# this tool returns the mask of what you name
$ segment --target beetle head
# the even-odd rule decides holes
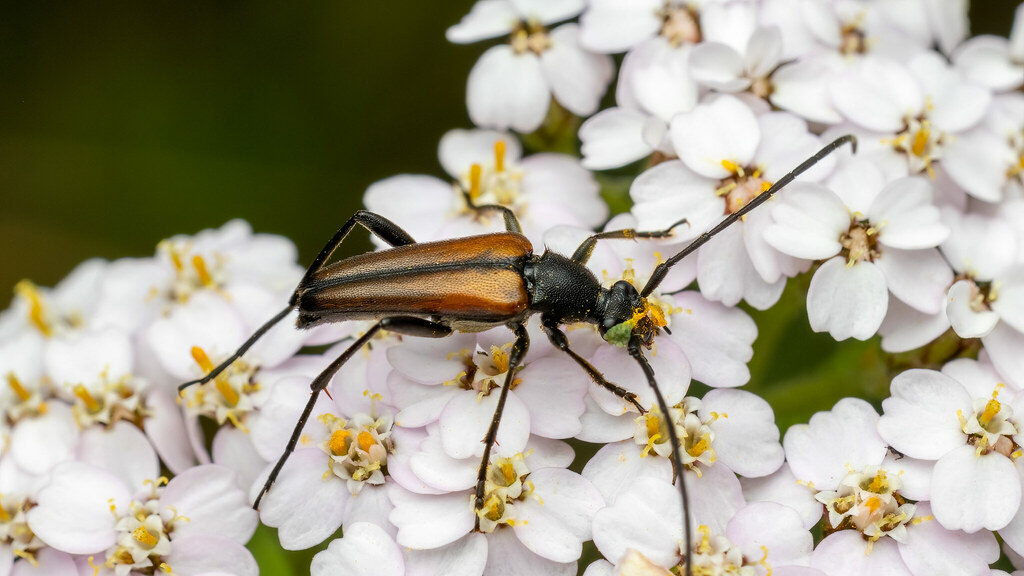
[[[620,347],[626,347],[632,337],[637,336],[645,347],[650,348],[655,336],[666,323],[665,316],[660,306],[641,296],[634,286],[629,281],[619,280],[605,294],[599,330],[605,340]]]

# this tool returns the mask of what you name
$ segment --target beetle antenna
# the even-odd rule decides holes
[[[265,323],[258,329],[230,356],[202,378],[184,383],[178,386],[178,393],[195,384],[204,384],[214,379],[235,361],[245,354],[251,346],[268,331],[285,317],[294,308],[294,304],[290,304]]]
[[[641,296],[646,297],[661,283],[671,267],[699,248],[716,235],[771,198],[778,191],[790,183],[798,176],[813,166],[843,145],[849,143],[855,154],[857,147],[857,138],[853,135],[844,135],[834,140],[777,181],[770,188],[753,199],[739,210],[727,216],[717,225],[710,230],[702,234],[684,249],[656,267],[649,280],[641,292]]]
[[[691,562],[693,553],[692,539],[689,515],[690,506],[684,478],[685,469],[680,454],[681,447],[675,425],[671,419],[669,408],[656,382],[654,371],[649,362],[644,355],[638,338],[634,336],[630,339],[628,347],[630,355],[637,361],[643,371],[648,382],[654,393],[663,416],[666,420],[668,433],[672,448],[672,458],[678,481],[678,486],[681,496],[682,509],[684,557],[685,563],[684,576],[692,576]]]

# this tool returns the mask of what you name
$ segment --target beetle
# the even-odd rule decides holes
[[[386,217],[364,210],[356,212],[327,243],[304,274],[285,308],[264,324],[228,358],[202,378],[182,384],[178,391],[213,379],[247,351],[266,332],[297,308],[299,329],[348,320],[377,320],[311,382],[311,395],[283,452],[254,502],[256,510],[294,450],[319,395],[342,366],[381,330],[417,337],[441,338],[456,331],[475,332],[507,325],[515,335],[495,412],[483,441],[485,445],[476,483],[475,510],[482,511],[486,475],[506,399],[517,369],[530,347],[525,322],[532,314],[541,314],[541,328],[555,347],[567,354],[598,384],[645,413],[635,394],[607,380],[595,367],[574,351],[560,325],[581,322],[595,324],[605,341],[625,348],[642,370],[663,414],[670,413],[645,354],[664,324],[658,309],[646,300],[675,264],[764,202],[806,170],[846,143],[856,152],[856,137],[847,134],[831,142],[737,211],[729,215],[670,258],[658,264],[641,290],[623,279],[606,289],[585,266],[599,239],[667,238],[684,219],[660,231],[615,230],[592,234],[568,257],[548,250],[537,256],[512,211],[501,205],[474,205],[467,191],[462,190],[468,206],[476,212],[500,212],[506,225],[506,232],[420,243]],[[329,258],[358,224],[392,247],[387,250],[357,255],[329,263]],[[682,498],[685,551],[691,551],[692,540],[686,514],[689,507],[678,448],[671,452]],[[675,426],[667,426],[672,447],[680,445]]]

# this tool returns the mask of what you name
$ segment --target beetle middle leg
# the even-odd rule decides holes
[[[639,403],[636,394],[606,380],[602,374],[585,359],[572,350],[565,334],[561,330],[557,322],[548,318],[542,320],[542,328],[553,345],[571,357],[591,378],[596,383],[625,401],[636,407],[640,414],[646,413],[646,409]]]
[[[314,274],[321,269],[337,248],[357,224],[363,227],[392,246],[414,244],[415,240],[404,230],[383,216],[364,210],[359,210],[345,222],[326,244],[304,274],[304,278],[300,285],[304,283]],[[276,314],[252,334],[235,352],[202,378],[183,383],[177,387],[179,392],[195,384],[204,384],[212,380],[243,355],[269,330],[287,316],[297,303],[297,290],[289,299],[288,306]]]
[[[387,330],[408,336],[438,338],[450,335],[452,330],[444,324],[414,317],[389,317],[376,323],[354,342],[310,383],[311,395],[293,430],[284,452],[276,463],[253,504],[253,508],[258,510],[260,502],[276,480],[289,456],[294,452],[303,430],[312,413],[318,397],[341,367],[380,330]]]
[[[514,212],[510,209],[504,206],[497,204],[491,204],[479,205],[475,204],[469,192],[464,188],[461,189],[465,201],[469,209],[477,213],[488,212],[499,212],[502,214],[507,232],[522,234],[522,228]]]
[[[529,337],[524,324],[518,324],[514,330],[516,339],[509,354],[508,369],[501,390],[493,418],[483,441],[485,446],[478,474],[474,505],[474,512],[480,512],[483,508],[484,504],[486,477],[489,464],[491,450],[496,440],[498,430],[508,394],[515,377],[515,373],[529,349]],[[479,530],[479,516],[475,521],[475,527]]]

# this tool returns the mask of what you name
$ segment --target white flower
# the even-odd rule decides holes
[[[874,335],[886,314],[889,292],[908,305],[927,314],[940,312],[945,291],[953,279],[952,271],[935,248],[949,235],[949,229],[941,223],[939,210],[932,205],[930,184],[922,178],[903,178],[892,182],[878,192],[861,185],[857,190],[858,197],[845,198],[820,185],[799,182],[790,187],[772,210],[773,224],[764,231],[764,240],[777,249],[792,256],[825,261],[814,274],[807,294],[807,309],[812,328],[817,332],[828,331],[837,341],[851,337],[864,340]],[[877,169],[863,161],[850,163],[848,169],[858,174]],[[839,185],[845,184],[842,167],[837,175]]]
[[[79,265],[52,289],[39,287],[27,280],[20,281],[14,288],[15,296],[10,307],[0,315],[0,338],[6,338],[26,329],[37,332],[44,337],[63,336],[93,325],[98,290],[107,272],[108,262],[98,259],[90,259]]]
[[[951,56],[953,62],[969,81],[985,86],[996,91],[1006,91],[1018,88],[1024,83],[1024,8],[1018,5],[1009,39],[990,35],[980,35],[969,39],[958,46]]]
[[[963,134],[948,144],[949,155],[942,163],[949,175],[973,197],[988,202],[996,202],[1005,197],[1020,197],[1024,190],[1024,95],[1016,93],[995,96],[984,121],[976,128]]]
[[[374,524],[363,522],[356,522],[346,526],[344,537],[333,540],[327,548],[314,556],[310,568],[310,576],[335,576],[342,574],[349,576],[402,576],[406,574],[402,551],[389,534]]]

